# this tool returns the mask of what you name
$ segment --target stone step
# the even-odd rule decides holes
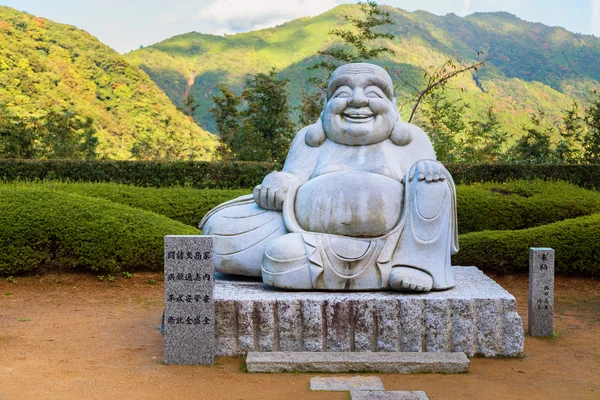
[[[429,398],[424,391],[371,391],[351,390],[351,400],[429,400]]]
[[[379,377],[369,376],[354,376],[352,377],[314,377],[310,379],[310,388],[314,391],[350,391],[354,390],[363,391],[383,391],[384,387],[382,382]]]
[[[246,361],[247,372],[325,372],[340,373],[353,371],[359,372],[410,373],[463,373],[469,369],[470,362],[466,355],[460,352],[446,353],[441,352],[435,353],[375,352],[249,352]]]

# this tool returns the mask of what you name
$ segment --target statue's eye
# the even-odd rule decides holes
[[[342,88],[338,88],[334,94],[333,98],[347,98],[351,97],[352,93],[350,89],[351,88],[345,87],[340,87]]]
[[[365,89],[365,93],[366,97],[373,98],[383,98],[386,96],[385,95],[381,89],[375,86],[370,86]]]

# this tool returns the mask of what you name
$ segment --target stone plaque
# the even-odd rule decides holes
[[[554,290],[554,264],[555,254],[554,249],[548,248],[530,248],[529,267],[529,290],[528,313],[528,322],[529,332],[531,336],[551,336],[553,333]]]
[[[212,237],[188,235],[167,235],[164,240],[164,317],[163,321],[165,345],[164,358],[166,364],[212,364],[214,360],[215,346],[214,270]]]

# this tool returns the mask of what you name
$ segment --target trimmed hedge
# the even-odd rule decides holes
[[[556,272],[563,273],[581,273],[593,276],[600,276],[600,247],[597,242],[600,237],[600,213],[588,216],[571,219],[529,229],[510,231],[490,231],[476,232],[460,235],[459,240],[460,251],[452,259],[454,265],[474,265],[483,269],[490,269],[503,273],[528,272],[529,247],[550,247],[555,249]]]
[[[242,190],[199,190],[188,188],[143,188],[124,185],[108,184],[43,182],[39,183],[13,183],[0,185],[0,244],[0,275],[71,268],[110,272],[159,269],[162,265],[162,241],[165,234],[200,234],[195,227],[206,212],[215,205],[249,192]],[[563,182],[505,182],[457,186],[459,227],[464,234],[460,234],[460,252],[452,258],[455,265],[473,265],[506,273],[527,272],[529,247],[539,246],[556,248],[557,272],[575,272],[598,276],[600,269],[600,251],[597,242],[600,232],[600,193],[583,189]]]
[[[160,215],[105,200],[37,187],[1,185],[0,190],[0,262],[0,274],[8,274],[54,270],[83,269],[99,272],[116,273],[120,271],[159,270],[163,267],[163,237],[168,234],[200,234],[198,230]]]
[[[563,182],[547,182],[546,181],[519,181],[503,183],[489,183],[457,186],[457,204],[459,233],[487,230],[511,230],[528,228],[600,212],[600,193],[588,190]],[[210,209],[226,201],[251,192],[247,190],[228,190],[210,189],[198,190],[190,188],[147,188],[107,183],[75,183],[44,182],[40,183],[17,183],[13,185],[26,185],[64,191],[87,196],[103,198],[117,203],[132,206],[157,213],[194,227]]]
[[[261,182],[265,175],[281,166],[268,163],[246,162],[234,162],[228,163],[193,161],[128,161],[76,160],[22,160],[0,159],[0,177],[6,181],[25,180],[54,180],[72,182],[109,182],[134,185],[144,187],[169,187],[176,186],[202,189],[207,188],[252,188]]]
[[[280,169],[279,165],[267,163],[245,162],[224,163],[220,162],[164,161],[116,161],[96,160],[92,161],[66,160],[24,160],[0,159],[0,177],[8,181],[21,180],[55,180],[75,182],[112,182],[147,187],[189,186],[196,188],[251,188],[260,183],[269,172]],[[478,182],[502,182],[510,180],[525,179],[564,180],[585,188],[600,189],[600,165],[522,164],[450,164],[446,166],[457,184],[466,184]]]
[[[501,183],[488,183],[468,185],[457,185],[457,209],[459,233],[464,233],[488,230],[510,230],[525,229],[600,212],[600,193],[595,191],[587,190],[565,182],[548,182],[538,180],[534,181],[516,181]]]
[[[468,184],[480,182],[504,182],[512,180],[533,180],[538,179],[554,181],[560,180],[569,182],[581,187],[592,189],[600,190],[600,164],[594,164],[568,165],[563,164],[455,164],[449,164],[447,167],[456,184]]]
[[[41,183],[15,183],[15,187],[24,186],[39,187],[87,196],[101,198],[117,203],[130,206],[157,213],[190,226],[196,227],[204,215],[212,208],[224,202],[245,194],[250,194],[249,190],[235,189],[208,189],[200,190],[189,188],[146,188],[110,183],[77,183],[43,182]]]

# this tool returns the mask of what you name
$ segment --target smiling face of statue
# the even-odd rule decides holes
[[[353,145],[367,145],[380,142],[389,138],[399,114],[393,97],[393,86],[389,74],[383,69],[372,64],[358,63],[341,66],[333,73],[328,87],[327,100],[322,116],[323,129],[329,139],[340,144]]]

